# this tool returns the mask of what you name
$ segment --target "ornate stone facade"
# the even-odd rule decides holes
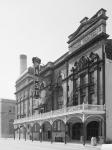
[[[90,141],[91,137],[96,137],[100,143],[106,141],[104,140],[112,139],[111,135],[107,134],[106,109],[107,105],[110,109],[108,102],[111,98],[109,96],[107,102],[107,91],[108,87],[107,80],[111,80],[107,78],[106,68],[108,68],[107,58],[111,61],[111,40],[107,40],[108,36],[106,33],[106,22],[107,18],[106,14],[106,10],[100,9],[94,16],[89,19],[85,18],[81,21],[81,23],[79,27],[74,33],[70,35],[68,43],[69,51],[61,57],[54,62],[48,62],[45,66],[41,66],[41,60],[35,56],[33,59],[33,68],[30,68],[16,81],[17,112],[17,118],[14,123],[15,129],[15,137],[21,139],[21,138],[28,139],[44,141],[60,141],[69,142],[77,140],[83,141],[84,144],[86,140]],[[109,68],[107,71],[109,72]]]

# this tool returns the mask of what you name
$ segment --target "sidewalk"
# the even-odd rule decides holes
[[[23,148],[21,149],[26,150],[31,148],[31,150],[33,149],[33,150],[37,149],[38,146],[38,150],[42,150],[40,149],[45,150],[101,150],[101,145],[93,146],[89,145],[91,144],[86,144],[84,147],[82,144],[78,143],[68,143],[66,144],[58,142],[53,142],[51,145],[51,142],[46,142],[34,141],[26,140],[26,141],[22,139],[21,140],[17,139],[13,140],[15,139],[0,139],[0,143],[3,142],[1,143],[6,143],[13,146],[14,148],[15,144],[17,148],[17,146],[22,148],[19,149]]]

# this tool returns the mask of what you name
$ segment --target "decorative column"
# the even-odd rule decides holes
[[[13,129],[14,141],[15,139],[15,131],[17,130]]]
[[[21,97],[20,99],[20,119],[21,117]]]
[[[33,141],[33,126],[32,128],[32,143]]]
[[[65,145],[67,142],[66,136],[67,130],[66,129],[67,125],[65,122]]]
[[[26,140],[26,127],[25,129],[25,142]]]
[[[51,123],[51,145],[53,143],[52,134],[53,128]]]
[[[16,115],[17,113],[16,119],[18,119],[18,107],[19,103],[18,105],[18,99],[16,97],[17,101],[16,110]]]
[[[84,102],[83,105],[83,112],[82,113],[83,117],[82,115],[83,128],[83,145],[85,146],[86,139],[84,138],[86,138],[85,129],[86,131],[85,126],[85,119],[84,106]]]
[[[88,97],[88,86],[84,88],[86,88],[86,97],[85,102],[87,105],[89,100]],[[86,80],[86,82],[84,83],[88,84],[88,80],[89,76],[88,78],[89,74],[88,76],[88,70],[85,76]]]
[[[68,93],[69,89],[68,80],[68,60],[66,63],[66,79],[67,77],[66,82],[66,107],[68,107]]]
[[[99,90],[100,86],[99,87],[100,84],[100,76],[99,72],[100,74],[99,70],[100,72],[99,63],[99,58],[97,58],[97,103],[99,106],[99,94],[100,88]]]
[[[33,90],[32,92],[32,116],[33,114]]]
[[[27,92],[27,98],[28,96],[27,104],[26,109],[27,107],[27,118],[29,115],[29,109],[30,97],[30,89],[28,89]]]
[[[91,104],[90,99],[90,77],[89,66],[88,67],[88,104]]]
[[[74,67],[72,67],[73,77],[73,106],[74,104],[74,98],[75,100],[74,93],[75,88],[74,81]]]
[[[20,139],[20,127],[19,129],[19,141]]]

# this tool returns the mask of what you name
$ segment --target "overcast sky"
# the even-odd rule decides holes
[[[112,0],[0,0],[0,97],[3,98],[16,99],[14,94],[15,90],[15,82],[19,76],[20,72],[19,67],[20,69],[19,62],[19,54],[26,54],[28,58],[28,66],[32,65],[32,57],[35,56],[39,57],[42,61],[43,64],[45,64],[49,61],[54,61],[66,52],[68,51],[68,47],[67,43],[69,35],[75,31],[79,25],[80,20],[86,16],[89,18],[93,16],[101,7],[107,10],[107,15],[109,18],[107,22],[107,33],[112,36]]]

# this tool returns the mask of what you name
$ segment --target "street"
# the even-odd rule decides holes
[[[95,146],[87,145],[83,146],[82,144],[71,144],[73,143],[69,144],[71,143],[66,144],[62,143],[55,143],[51,144],[50,142],[44,142],[40,143],[39,141],[32,141],[34,142],[30,141],[19,140],[7,139],[0,139],[0,150],[58,150],[56,149],[61,150],[100,150],[100,147],[102,146]]]

